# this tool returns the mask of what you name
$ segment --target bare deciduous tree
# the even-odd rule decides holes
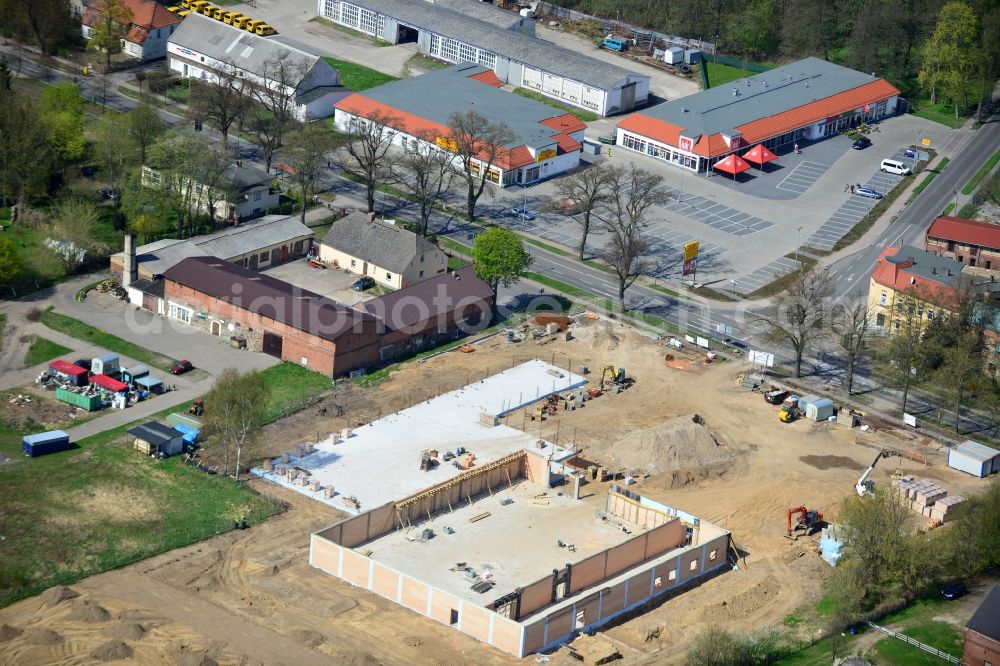
[[[890,313],[889,329],[891,336],[887,349],[887,355],[903,385],[902,410],[905,414],[910,388],[914,377],[919,377],[923,369],[922,358],[924,346],[925,323],[923,319],[923,304],[910,294],[905,293],[901,294],[897,293]]]
[[[156,111],[149,104],[141,103],[131,109],[127,114],[128,124],[128,130],[138,146],[140,153],[140,163],[146,163],[147,149],[158,140],[166,130],[165,124]]]
[[[762,330],[771,341],[791,347],[795,357],[795,377],[801,377],[802,358],[807,347],[827,337],[829,333],[827,326],[827,301],[832,293],[829,278],[822,272],[801,272],[790,285],[773,299],[771,306],[762,310],[748,313],[747,321],[750,326]]]
[[[846,370],[847,393],[849,397],[852,392],[856,363],[869,334],[872,318],[871,312],[868,306],[866,294],[859,291],[846,305],[834,307],[833,322],[834,331],[839,337],[839,344],[844,349],[847,363]]]
[[[573,173],[559,179],[556,183],[556,191],[558,196],[570,201],[580,218],[575,218],[582,226],[578,255],[580,260],[585,259],[586,243],[591,227],[591,218],[597,208],[607,202],[610,193],[609,189],[612,179],[612,170],[602,165],[589,165],[581,168]]]
[[[287,135],[286,149],[283,153],[283,160],[291,170],[290,177],[300,190],[302,197],[301,220],[304,225],[306,208],[313,195],[316,182],[326,166],[328,154],[336,148],[336,139],[323,125],[312,123],[304,126],[300,129]]]
[[[69,243],[66,247],[56,250],[63,260],[68,272],[74,272],[85,259],[85,255],[105,256],[109,254],[110,248],[98,235],[98,227],[100,220],[100,213],[94,203],[76,198],[67,198],[56,203],[50,218],[53,234],[57,239]]]
[[[508,126],[502,123],[493,123],[473,109],[462,113],[454,113],[449,116],[449,136],[440,138],[443,147],[452,152],[457,157],[458,165],[453,164],[453,172],[466,184],[467,198],[467,214],[470,219],[476,219],[476,204],[485,190],[489,175],[497,160],[506,153],[505,146],[513,140],[514,135]]]
[[[397,134],[396,128],[402,123],[401,118],[379,111],[374,111],[365,115],[352,117],[346,129],[346,140],[343,146],[343,154],[340,165],[343,170],[356,176],[366,187],[368,213],[375,210],[375,196],[379,183],[388,179],[391,172],[390,162],[386,157]]]
[[[123,180],[126,172],[135,162],[138,156],[136,143],[127,131],[127,119],[119,114],[105,114],[100,118],[94,129],[93,149],[96,157],[100,164],[107,183],[110,187],[116,190],[121,190]]]
[[[405,150],[406,154],[400,159],[401,173],[397,174],[400,183],[412,193],[420,208],[419,214],[421,233],[426,236],[433,205],[447,189],[453,174],[451,169],[453,157],[450,153],[437,146],[431,133],[420,133],[413,140],[409,140]]]
[[[192,88],[190,106],[195,119],[213,121],[221,132],[227,145],[229,130],[239,119],[250,104],[250,100],[246,93],[247,84],[241,75],[242,71],[230,62],[223,62],[212,70],[214,79]]]
[[[245,115],[245,128],[253,134],[261,148],[266,170],[270,172],[273,154],[281,145],[285,133],[294,130],[297,125],[293,91],[306,73],[303,66],[285,59],[264,61],[260,75],[267,85],[251,85],[247,89],[258,105],[251,106]]]

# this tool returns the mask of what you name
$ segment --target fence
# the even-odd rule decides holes
[[[865,622],[871,628],[902,641],[918,648],[953,664],[961,664],[961,659],[918,641],[904,634],[896,632],[888,628],[877,625],[870,621]]]
[[[713,63],[721,64],[757,73],[768,71],[770,67],[761,64],[743,60],[732,56],[714,54],[712,58]]]

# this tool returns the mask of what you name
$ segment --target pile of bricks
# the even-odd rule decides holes
[[[964,501],[963,497],[957,496],[949,497],[946,490],[930,480],[919,479],[893,481],[900,503],[925,517],[935,519],[942,522],[946,520],[949,509]]]

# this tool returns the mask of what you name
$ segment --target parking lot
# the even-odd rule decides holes
[[[307,260],[300,259],[265,270],[267,275],[293,284],[303,289],[315,292],[346,305],[351,305],[371,298],[379,294],[375,288],[363,292],[355,291],[350,286],[362,276],[340,269],[329,268],[325,269],[311,268]]]

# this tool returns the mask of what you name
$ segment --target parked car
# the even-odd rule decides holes
[[[872,143],[870,139],[866,137],[861,137],[853,141],[852,148],[856,150],[862,150],[872,145]]]
[[[352,284],[352,289],[359,292],[368,290],[376,285],[376,281],[370,277],[364,277],[359,279]]]
[[[117,190],[109,188],[101,188],[99,191],[99,195],[105,200],[109,200],[117,203],[121,197],[121,193]]]
[[[860,196],[868,198],[877,200],[883,198],[883,194],[869,187],[863,187],[854,189],[854,194]]]
[[[946,600],[955,600],[967,594],[968,590],[962,583],[952,583],[945,586],[941,591],[942,598]]]
[[[904,150],[904,155],[906,158],[915,159],[917,156],[917,150],[914,148],[908,148]]]
[[[191,362],[186,360],[179,361],[169,368],[169,372],[176,375],[182,374],[187,372],[193,369],[193,366]]]
[[[531,221],[535,220],[535,216],[525,208],[513,207],[507,211],[507,215],[515,217],[527,221]]]

